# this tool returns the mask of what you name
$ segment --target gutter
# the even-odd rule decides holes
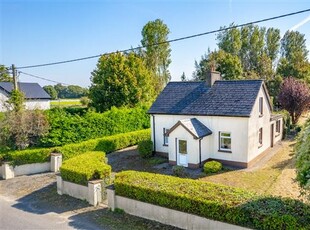
[[[152,129],[153,133],[153,143],[154,141],[153,146],[153,152],[156,153],[156,142],[155,127],[155,117],[152,113],[152,116],[153,120],[152,118],[153,124],[153,131]]]
[[[200,138],[199,141],[199,163],[200,169],[202,166],[201,153],[201,140],[204,138]]]

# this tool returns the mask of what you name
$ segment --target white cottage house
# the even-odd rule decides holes
[[[30,110],[37,109],[45,110],[50,108],[50,100],[51,98],[49,94],[37,83],[29,83],[19,82],[18,84],[19,90],[20,90],[24,93],[25,97],[25,108]],[[9,82],[0,82],[0,112],[6,111],[8,109],[7,100],[8,100],[13,89],[13,83]]]
[[[151,137],[154,144],[154,152],[168,156],[170,164],[183,166],[193,168],[201,167],[204,162],[210,160],[216,160],[228,165],[245,168],[260,160],[264,155],[268,153],[266,150],[282,139],[283,120],[281,116],[272,114],[272,107],[266,86],[262,80],[244,80],[222,81],[219,72],[211,72],[208,77],[206,82],[169,82],[148,111],[151,116],[151,128],[152,132]]]

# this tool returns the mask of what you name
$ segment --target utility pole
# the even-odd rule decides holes
[[[16,73],[16,69],[14,64],[12,64],[12,70],[13,76],[14,90],[18,90],[17,78]]]

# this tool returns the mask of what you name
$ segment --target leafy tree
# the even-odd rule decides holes
[[[58,99],[57,98],[57,92],[53,86],[51,85],[46,85],[48,86],[44,86],[43,89],[50,95],[52,100]]]
[[[0,82],[12,82],[13,80],[11,76],[9,75],[8,70],[4,65],[0,65]]]
[[[124,106],[128,106],[132,107],[140,103],[152,101],[155,97],[154,84],[151,73],[145,66],[142,59],[133,53],[126,54],[118,53],[101,56],[98,61],[96,69],[92,73],[91,80],[92,84],[89,91],[89,97],[91,100],[91,105],[96,108],[96,110],[101,112],[109,109],[113,106],[119,107]]]
[[[63,86],[63,85],[59,83],[54,86],[54,87],[57,92],[57,97],[60,98],[64,98],[64,93],[66,89],[66,86]]]
[[[265,51],[267,55],[273,63],[275,62],[278,56],[279,51],[280,47],[280,30],[278,29],[272,28],[268,28],[267,32],[266,33],[266,39],[265,37],[266,42],[266,46]]]
[[[302,114],[304,112],[308,109],[309,109],[310,101],[310,90],[307,84],[298,80],[297,80],[292,77],[287,77],[283,82],[281,86],[280,91],[278,98],[279,102],[283,108],[289,112],[292,119],[292,123],[295,124],[297,123],[299,118]]]
[[[284,77],[293,76],[297,78],[302,79],[310,83],[310,65],[307,58],[308,52],[306,45],[306,40],[304,37],[305,35],[297,31],[287,31],[281,41],[281,58],[277,69],[277,73]]]
[[[87,95],[88,93],[88,89],[75,85],[64,86],[60,84],[58,84],[54,86],[54,87],[57,93],[57,97],[60,98],[80,98]]]
[[[166,24],[165,25],[161,19],[157,19],[154,21],[150,21],[143,27],[142,32],[142,37],[141,44],[146,48],[143,51],[146,64],[147,68],[152,72],[157,79],[159,85],[155,88],[158,94],[170,79],[170,74],[168,68],[171,62],[170,55],[171,51],[169,42],[167,44],[169,29]],[[159,45],[153,45],[157,43]]]
[[[240,51],[242,43],[241,38],[241,33],[239,29],[237,28],[234,28],[220,32],[217,36],[217,40],[219,41],[217,45],[218,45],[219,49],[221,49],[224,51],[233,55],[238,55]],[[234,26],[234,24],[231,24],[230,27]]]
[[[297,31],[287,31],[281,40],[281,47],[282,57],[286,58],[288,62],[289,62],[293,61],[296,57],[296,55],[299,55],[301,59],[306,60],[307,60],[308,51],[306,47],[306,40],[304,37],[305,35]]]
[[[181,81],[187,81],[187,78],[184,72],[183,72],[181,76]]]
[[[211,52],[207,55],[204,55],[199,63],[195,62],[195,65],[196,69],[193,75],[194,79],[197,80],[205,80],[206,76],[207,76],[207,72],[213,69],[220,72],[223,78],[223,79],[228,80],[241,79],[242,77],[242,66],[239,58],[238,57],[226,52],[222,50],[218,50],[220,51],[215,51]]]
[[[266,81],[266,85],[268,89],[269,95],[273,98],[274,104],[277,104],[278,100],[278,96],[280,92],[280,88],[283,82],[283,78],[279,75],[277,75]]]

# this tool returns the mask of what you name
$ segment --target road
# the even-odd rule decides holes
[[[88,223],[83,220],[71,220],[67,217],[62,215],[50,212],[45,214],[37,214],[31,207],[26,204],[19,204],[14,201],[10,200],[0,196],[0,230],[11,230],[24,229],[22,230],[31,229],[31,230],[38,229],[58,229],[56,230],[65,229],[99,229],[90,223]]]

